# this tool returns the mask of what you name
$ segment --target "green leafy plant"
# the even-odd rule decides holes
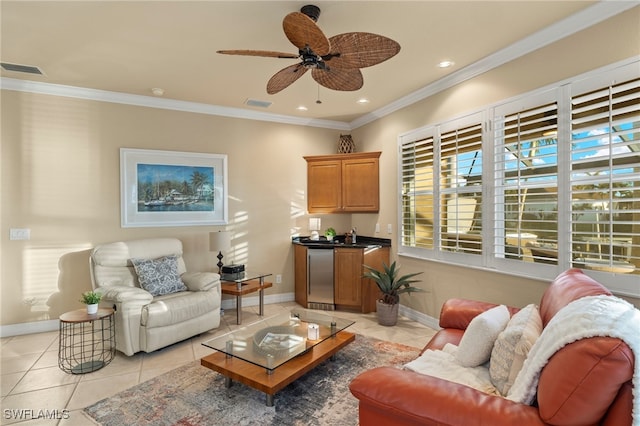
[[[337,235],[335,229],[331,227],[329,227],[325,232],[325,236],[330,237],[328,236],[335,237]]]
[[[82,293],[82,296],[80,300],[83,303],[88,305],[92,304],[96,304],[100,302],[102,295],[99,293],[92,291],[87,291],[89,292]]]
[[[388,267],[383,261],[383,270],[380,271],[366,265],[363,266],[369,271],[362,276],[372,279],[377,285],[383,295],[382,302],[391,305],[399,303],[399,295],[403,293],[420,292],[425,291],[419,288],[410,285],[420,281],[412,278],[423,273],[421,272],[408,274],[398,277],[398,268],[395,261]]]

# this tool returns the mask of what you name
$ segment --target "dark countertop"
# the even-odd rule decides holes
[[[363,236],[358,235],[356,239],[356,244],[345,244],[345,236],[340,236],[334,237],[333,241],[329,241],[322,235],[319,240],[311,240],[308,236],[294,237],[292,239],[292,243],[305,246],[311,248],[326,248],[330,247],[337,248],[370,248],[374,246],[385,247],[391,247],[391,240],[389,239]]]

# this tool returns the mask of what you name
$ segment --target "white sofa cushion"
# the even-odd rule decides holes
[[[136,240],[104,244],[96,247],[91,254],[92,277],[95,287],[108,282],[118,282],[118,285],[139,286],[135,270],[131,262],[131,258],[154,259],[174,254],[177,258],[178,273],[181,275],[187,271],[182,255],[183,253],[181,240],[173,238],[154,238],[152,239]]]
[[[219,297],[217,296],[217,292],[181,292],[157,297],[150,303],[142,308],[141,325],[147,328],[163,327],[181,323],[200,316],[207,314],[220,305]]]
[[[181,275],[181,279],[190,291],[207,291],[215,287],[219,283],[220,279],[220,275],[216,273],[210,272],[187,272]]]

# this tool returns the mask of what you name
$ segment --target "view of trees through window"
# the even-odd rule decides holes
[[[571,180],[572,248],[574,266],[611,270],[621,273],[638,272],[640,266],[640,78],[597,90],[574,95],[571,100]]]
[[[495,169],[496,205],[502,206],[504,213],[496,217],[495,227],[497,231],[495,254],[499,256],[503,253],[506,258],[527,261],[547,261],[555,264],[557,256],[551,256],[547,259],[543,250],[557,250],[558,232],[558,177],[557,104],[552,103],[500,117],[495,122]]]

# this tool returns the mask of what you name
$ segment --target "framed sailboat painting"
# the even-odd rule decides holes
[[[120,148],[121,208],[121,227],[202,226],[228,224],[227,184],[227,155],[215,154]]]

